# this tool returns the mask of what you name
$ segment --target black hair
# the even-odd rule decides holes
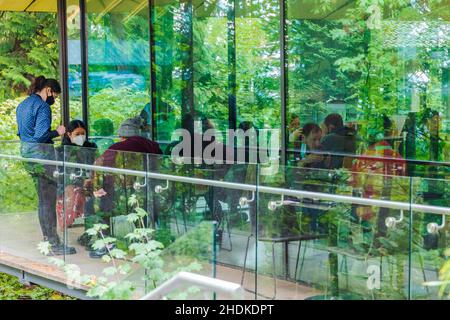
[[[337,129],[344,127],[344,125],[342,117],[340,114],[335,113],[329,115],[325,118],[324,122],[327,127],[330,125],[332,125]]]
[[[183,115],[181,123],[181,128],[186,130],[192,135],[194,131],[194,118],[191,113],[186,113],[188,114]]]
[[[255,127],[252,121],[243,121],[239,124],[238,129],[240,129],[244,131],[251,130],[249,129],[255,128]]]
[[[59,94],[61,93],[61,87],[59,83],[56,79],[48,79],[43,76],[39,76],[34,79],[28,91],[28,94],[32,94],[37,93],[41,91],[45,88],[49,87],[54,93]]]
[[[383,128],[384,130],[388,130],[392,128],[392,122],[388,116],[384,114],[383,113],[382,119],[383,117]]]
[[[87,133],[87,128],[84,122],[80,120],[76,119],[74,120],[72,120],[67,127],[66,132],[62,140],[62,144],[65,145],[70,145],[71,143],[68,133],[72,133],[74,131],[78,128],[83,128]]]
[[[305,137],[310,135],[312,133],[321,132],[322,130],[319,125],[318,125],[314,123],[308,123],[304,125],[302,129],[303,133],[303,134]]]

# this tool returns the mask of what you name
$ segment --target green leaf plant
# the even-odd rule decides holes
[[[88,297],[104,300],[128,300],[138,298],[140,294],[137,290],[136,283],[128,280],[131,275],[138,270],[144,270],[141,280],[145,285],[145,292],[151,291],[181,271],[197,271],[202,269],[202,265],[195,259],[188,262],[177,268],[168,268],[163,257],[164,245],[160,242],[154,240],[155,230],[146,226],[146,220],[150,215],[140,207],[135,195],[131,195],[128,203],[134,207],[134,211],[127,215],[127,221],[135,226],[133,231],[125,236],[129,243],[126,250],[112,249],[116,239],[105,234],[110,226],[103,224],[96,224],[91,228],[86,230],[85,233],[96,239],[93,245],[93,249],[106,249],[106,253],[101,260],[106,265],[102,272],[102,276],[92,275],[86,275],[82,273],[80,267],[74,264],[68,264],[60,258],[50,257],[48,261],[65,272],[69,286],[86,288]],[[40,242],[37,248],[44,256],[52,255],[52,249],[49,242]],[[198,292],[197,288],[190,288],[180,293],[170,295],[166,298],[182,299],[188,293]],[[192,246],[196,242],[190,241]]]

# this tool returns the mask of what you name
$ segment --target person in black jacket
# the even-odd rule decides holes
[[[85,164],[92,165],[97,157],[97,144],[87,141],[87,128],[83,121],[79,120],[74,120],[69,123],[66,132],[62,140],[62,144],[57,150],[58,158],[66,162]],[[85,223],[85,227],[88,228],[90,223],[90,218],[94,216],[94,198],[92,188],[85,184],[85,181],[90,178],[88,171],[75,168],[67,168],[66,172],[71,178],[69,179],[65,179],[66,185],[62,184],[66,188],[68,183],[74,186],[83,188],[83,192],[86,198],[86,202],[84,207]],[[84,233],[77,241],[82,245],[87,246],[90,238]],[[60,195],[63,194],[63,190],[59,190]]]
[[[345,155],[354,155],[356,151],[356,132],[351,128],[344,126],[342,117],[338,114],[329,114],[324,121],[324,127],[326,131],[326,134],[323,138],[321,143],[323,151],[329,153],[328,157],[325,160],[325,168],[330,169],[339,169],[343,167],[343,160]]]

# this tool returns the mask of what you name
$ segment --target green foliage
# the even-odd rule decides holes
[[[23,165],[18,162],[0,160],[0,213],[7,213],[30,212],[36,210],[37,206],[37,196],[35,187],[32,178],[24,169]]]
[[[14,98],[25,92],[30,84],[31,77],[42,74],[49,77],[58,78],[58,36],[56,18],[56,14],[38,13],[18,13],[0,12],[0,101],[7,99]]]
[[[426,286],[435,287],[439,287],[439,296],[443,298],[450,298],[450,258],[449,260],[450,254],[450,248],[445,251],[446,260],[442,266],[439,272],[439,280],[437,281],[427,282],[423,284]]]
[[[118,89],[104,89],[89,98],[90,111],[90,120],[91,127],[96,119],[106,118],[110,119],[114,124],[116,132],[121,123],[126,119],[135,117],[139,115],[143,108],[150,100],[148,92],[140,92],[125,88]]]
[[[11,276],[1,273],[0,274],[0,300],[71,300],[75,299],[61,294],[52,290],[42,287],[34,285],[30,285],[28,286],[20,283],[16,277]]]
[[[127,216],[127,220],[135,225],[134,231],[125,236],[131,242],[124,251],[110,246],[116,242],[115,238],[105,236],[105,232],[109,227],[103,224],[96,224],[84,232],[89,235],[98,239],[94,241],[93,249],[106,249],[106,253],[101,259],[107,265],[102,272],[104,276],[98,277],[91,275],[83,275],[79,267],[73,264],[67,264],[64,260],[50,257],[49,262],[64,270],[69,282],[73,284],[83,285],[89,288],[87,295],[91,297],[108,300],[118,299],[123,300],[131,299],[136,297],[136,283],[126,280],[138,266],[145,271],[143,279],[147,291],[155,288],[181,271],[199,271],[203,268],[200,262],[210,257],[204,254],[210,252],[210,238],[206,238],[205,234],[212,235],[211,230],[206,224],[201,226],[185,237],[178,239],[170,249],[164,251],[164,245],[153,239],[155,231],[145,226],[145,220],[149,218],[148,214],[138,206],[139,200],[133,194],[127,203],[134,206],[134,211]],[[49,255],[52,249],[49,242],[42,242],[37,246],[42,255]],[[179,298],[179,295],[171,295],[170,298]]]

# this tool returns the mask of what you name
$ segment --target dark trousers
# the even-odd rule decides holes
[[[38,214],[41,230],[45,241],[49,241],[52,245],[56,245],[60,242],[57,233],[56,201],[57,195],[57,183],[53,177],[53,172],[57,169],[53,166],[43,165],[32,165],[27,168],[34,181],[38,196]]]

